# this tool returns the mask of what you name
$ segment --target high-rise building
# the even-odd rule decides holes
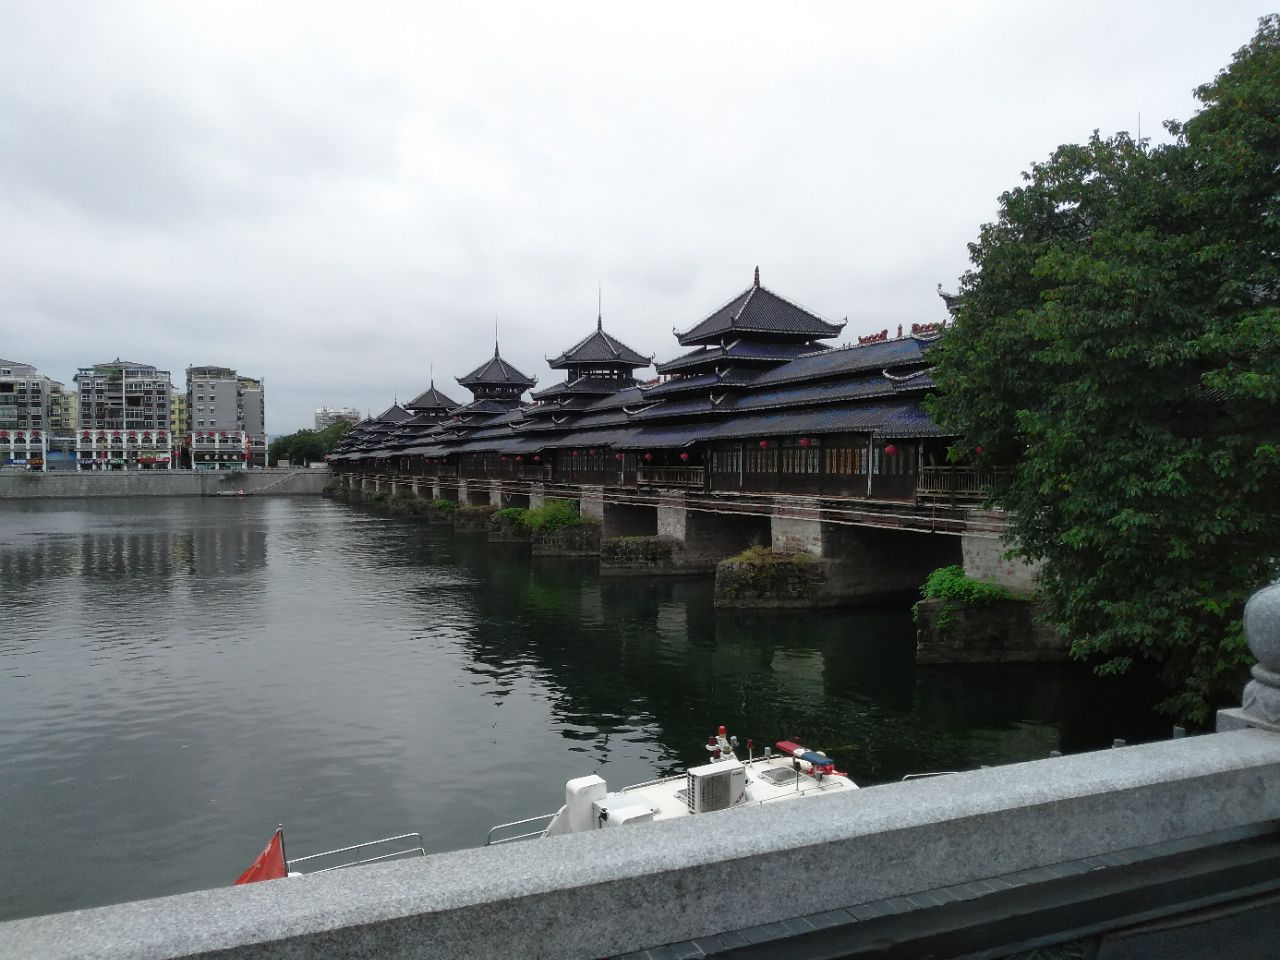
[[[265,466],[267,449],[263,382],[259,379],[238,375],[234,369],[218,366],[193,366],[187,368],[186,402],[191,442],[192,466],[198,469],[235,469],[247,466]]]
[[[49,384],[48,417],[48,428],[53,435],[59,437],[71,435],[75,426],[73,410],[73,404],[74,394],[67,393],[64,383],[50,379]]]
[[[0,464],[45,469],[50,426],[49,406],[52,381],[46,376],[39,374],[32,365],[0,359]]]
[[[172,445],[175,463],[181,465],[181,451],[190,432],[186,393],[176,390],[171,393],[170,406],[170,416],[172,431]]]
[[[333,424],[340,421],[346,421],[354,425],[363,418],[357,409],[348,407],[338,408],[323,407],[315,409],[314,420],[314,430],[319,431],[324,430]]]
[[[74,379],[79,389],[78,424],[76,438],[78,469],[147,469],[172,467],[170,409],[171,382],[170,373],[145,364],[117,360],[81,368]]]

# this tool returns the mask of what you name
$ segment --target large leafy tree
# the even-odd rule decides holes
[[[937,351],[935,415],[965,439],[963,457],[1006,469],[993,497],[1010,510],[1018,552],[1042,563],[1039,586],[1051,617],[1071,640],[1073,653],[1108,673],[1124,672],[1138,659],[1156,662],[1172,693],[1164,706],[1181,717],[1204,721],[1215,703],[1237,694],[1247,653],[1238,627],[1243,600],[1275,575],[1280,557],[1280,45],[1280,19],[1270,15],[1225,70],[1195,92],[1203,108],[1185,124],[1169,123],[1174,142],[1153,150],[1122,135],[1061,147],[1000,199],[1000,214],[969,247],[973,268],[963,276],[955,324]]]
[[[269,446],[268,458],[271,463],[294,463],[319,462],[329,453],[351,426],[347,421],[339,420],[320,431],[305,429],[274,439]]]

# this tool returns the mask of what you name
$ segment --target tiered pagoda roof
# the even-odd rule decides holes
[[[804,342],[834,337],[844,328],[845,322],[833,324],[761,285],[759,271],[756,266],[752,285],[684,333],[674,332],[681,346],[721,343],[746,337],[768,341],[789,340]]]
[[[437,389],[432,378],[428,388],[412,400],[403,405],[409,410],[416,414],[436,412],[447,412],[461,405],[445,395]]]
[[[630,370],[649,366],[654,358],[644,356],[604,331],[602,325],[602,315],[598,315],[596,329],[576,344],[553,359],[548,360],[548,365],[553,369],[571,369],[576,366],[610,366]]]
[[[525,375],[501,358],[498,344],[495,341],[494,356],[465,376],[457,378],[458,383],[470,390],[477,400],[487,397],[510,397],[516,399],[526,390],[536,384],[538,378]]]
[[[706,442],[831,433],[867,433],[877,437],[943,436],[943,432],[922,409],[919,400],[933,386],[927,354],[941,334],[932,324],[911,335],[833,349],[817,341],[837,334],[845,324],[830,323],[759,285],[758,272],[752,286],[676,339],[694,350],[657,368],[669,379],[637,385],[631,373],[649,360],[606,333],[598,317],[595,331],[549,361],[553,369],[567,369],[569,378],[534,395],[535,405],[518,407],[518,394],[535,381],[509,366],[499,355],[458,381],[476,393],[475,401],[461,407],[403,452],[431,456],[465,453],[528,454],[560,448],[667,449]],[[506,394],[487,393],[488,385],[509,388]],[[385,429],[381,415],[375,430]]]

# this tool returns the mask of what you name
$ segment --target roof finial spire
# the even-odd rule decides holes
[[[754,277],[753,284],[756,288],[760,286],[760,277],[759,268],[757,264],[754,271]]]
[[[430,388],[434,390],[434,369],[433,364],[429,364]]]
[[[602,331],[602,282],[598,282],[598,305],[597,328],[598,331]]]
[[[495,351],[494,356],[496,359],[499,355],[499,347],[498,324],[498,316],[495,314]]]

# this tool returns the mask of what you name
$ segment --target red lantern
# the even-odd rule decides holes
[[[891,457],[895,456],[898,452],[898,448],[893,444],[889,444],[885,446],[884,451],[886,455]]]
[[[984,453],[984,448],[980,445],[975,448],[975,453],[980,456]]]
[[[41,439],[41,431],[37,430],[33,430],[31,434],[33,439]]]
[[[91,435],[87,432],[83,432],[81,438],[83,440],[91,440]]]
[[[506,455],[501,455],[500,458],[501,461],[504,462],[508,459]]]
[[[9,434],[7,430],[0,430],[0,438],[8,438]]]
[[[115,438],[119,438],[121,437],[121,433],[117,431],[116,431],[112,433],[112,437]]]
[[[615,454],[615,461],[621,461],[624,459],[624,455],[620,452]]]
[[[653,454],[649,452],[646,452],[643,457],[646,462],[651,462],[653,459]]]
[[[769,440],[760,440],[759,445],[760,449],[768,449],[769,445]]]
[[[805,437],[800,439],[799,444],[802,448],[806,448],[810,447],[812,442],[810,438]]]
[[[576,458],[579,454],[579,451],[575,449],[571,451],[571,456]]]
[[[516,459],[517,462],[522,462],[523,460],[523,456],[521,455],[517,455],[515,459]]]
[[[690,456],[688,452],[683,452],[679,455],[681,460],[687,462]]]
[[[595,456],[597,452],[595,449],[591,449],[590,448],[589,453],[591,456]]]
[[[541,459],[540,455],[535,455],[533,459],[535,463],[536,462],[541,462]]]

